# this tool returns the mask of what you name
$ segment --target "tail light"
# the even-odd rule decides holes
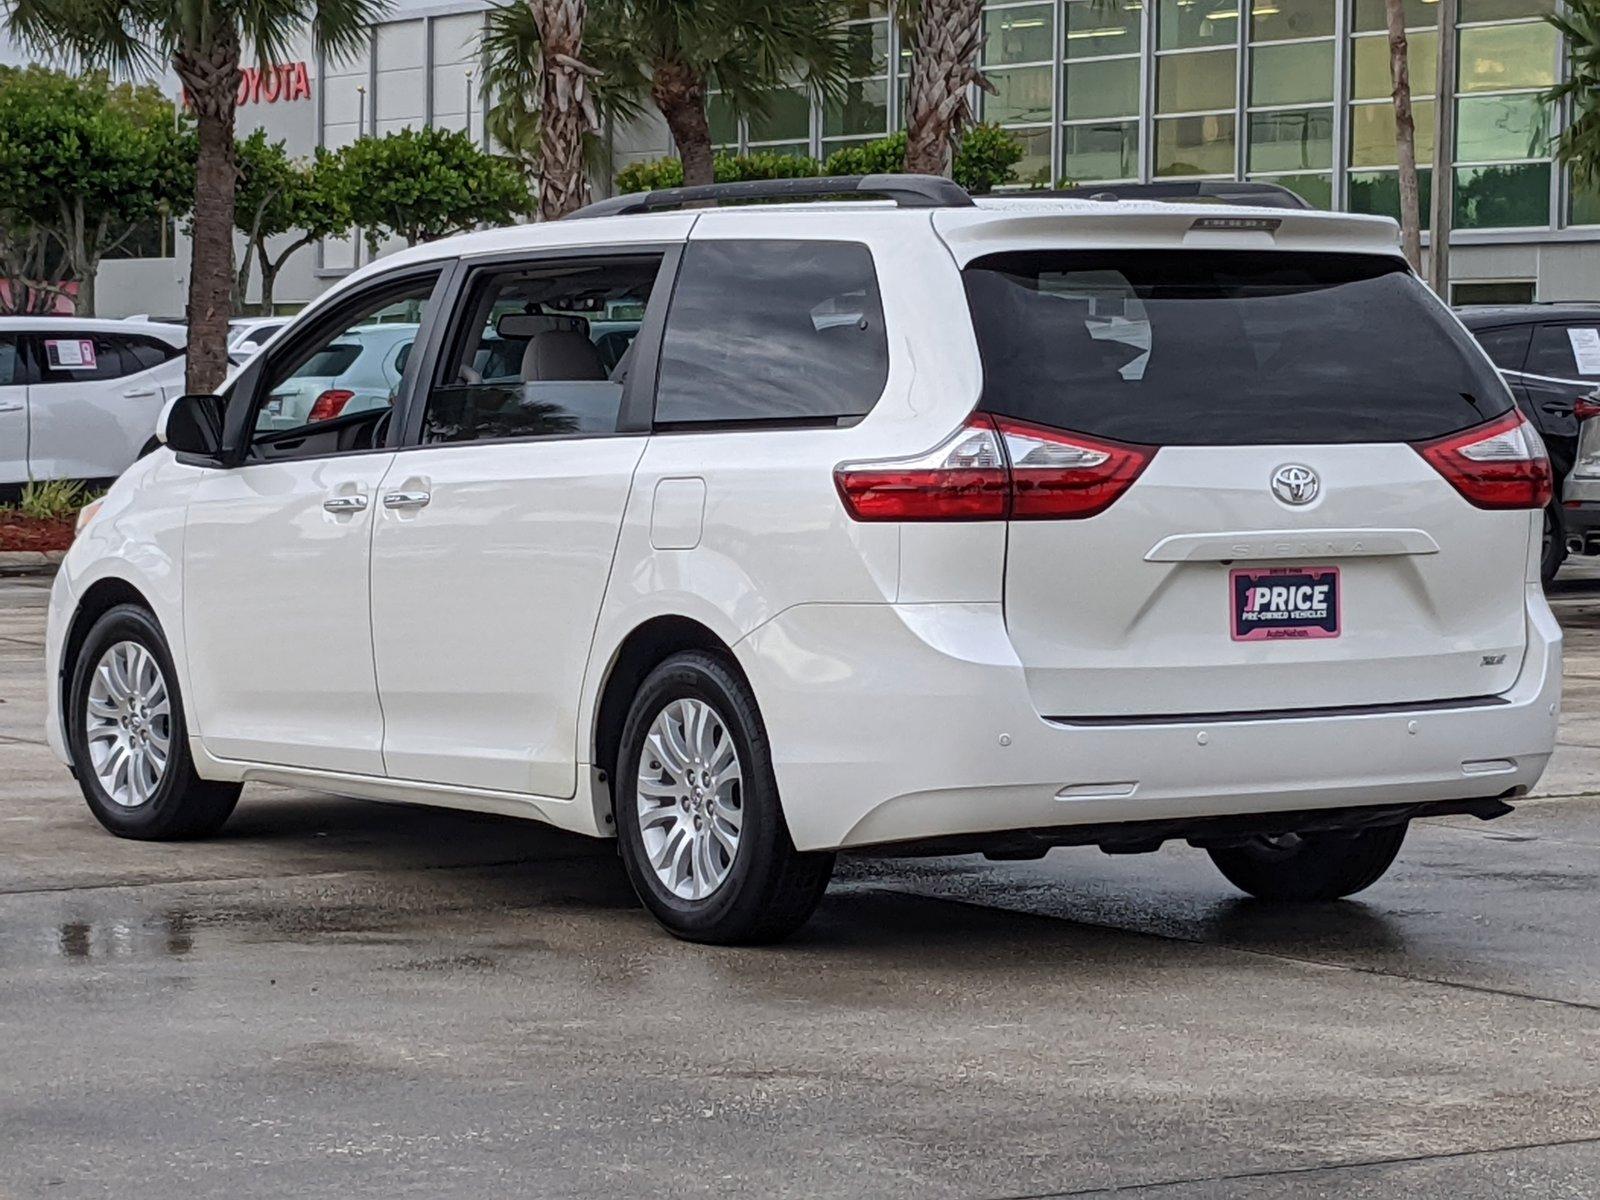
[[[307,424],[331,419],[341,414],[345,406],[355,396],[352,391],[340,389],[329,389],[322,392],[315,400],[306,418]]]
[[[995,421],[1001,433],[1012,477],[1011,520],[1087,518],[1104,511],[1128,489],[1154,456],[1154,449],[1064,433],[1000,417]]]
[[[1418,451],[1470,504],[1483,509],[1541,509],[1550,503],[1553,494],[1552,473],[1542,440],[1520,411],[1513,410],[1503,416],[1460,433],[1414,445]]]
[[[1579,398],[1574,402],[1573,411],[1574,418],[1580,422],[1600,416],[1600,391]]]
[[[932,451],[908,459],[840,465],[835,472],[836,485],[849,515],[859,521],[946,521],[1056,519],[1085,518],[1104,511],[1132,484],[1154,455],[1154,448],[1128,445],[975,413],[963,426]]]

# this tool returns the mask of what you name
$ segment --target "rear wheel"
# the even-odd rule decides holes
[[[99,617],[86,637],[73,664],[67,699],[67,732],[79,784],[92,813],[108,830],[121,837],[156,840],[210,835],[222,826],[236,805],[241,785],[203,780],[195,773],[175,674],[162,632],[151,614],[136,605],[118,605]]]
[[[782,813],[764,726],[749,686],[722,658],[699,651],[674,655],[654,670],[641,684],[624,727],[615,775],[614,800],[621,856],[639,899],[671,933],[686,940],[726,944],[774,942],[787,937],[807,921],[823,894],[833,866],[832,853],[801,853],[794,848]]]
[[[1546,509],[1543,515],[1543,524],[1541,566],[1541,581],[1547,585],[1555,578],[1557,572],[1567,557],[1562,526],[1559,520],[1550,509]]]
[[[1222,874],[1239,889],[1261,900],[1291,902],[1327,901],[1351,895],[1375,883],[1393,863],[1407,832],[1405,823],[1348,833],[1314,833],[1256,837],[1243,845],[1209,849],[1208,853]]]

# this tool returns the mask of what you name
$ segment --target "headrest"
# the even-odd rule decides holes
[[[551,381],[601,381],[608,377],[599,352],[585,334],[567,328],[540,332],[529,340],[521,365],[521,378],[526,382]]]

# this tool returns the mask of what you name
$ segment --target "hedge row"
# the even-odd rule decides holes
[[[902,172],[907,141],[904,131],[883,139],[840,148],[821,162],[811,157],[764,152],[741,155],[718,154],[713,163],[716,182]],[[956,152],[952,173],[956,183],[978,195],[1016,181],[1016,166],[1027,153],[1019,138],[995,125],[983,124],[967,130]],[[621,194],[682,186],[683,170],[679,159],[672,157],[629,165],[616,175],[616,187]]]

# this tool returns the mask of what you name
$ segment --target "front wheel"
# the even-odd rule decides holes
[[[241,785],[203,780],[195,772],[188,745],[186,723],[171,658],[159,626],[148,610],[124,603],[109,610],[96,621],[81,646],[72,667],[67,700],[67,736],[80,787],[93,815],[111,832],[122,837],[150,840],[205,836],[219,829],[234,809]]]
[[[1392,864],[1406,835],[1406,823],[1351,832],[1329,832],[1256,837],[1241,845],[1209,849],[1208,853],[1222,874],[1239,889],[1261,900],[1288,902],[1328,901],[1355,894],[1376,882]]]
[[[620,853],[640,902],[674,935],[690,941],[725,944],[753,944],[783,940],[806,922],[819,902],[833,869],[833,854],[796,851],[782,813],[765,730],[749,685],[721,658],[702,652],[683,652],[664,661],[642,683],[625,722],[615,775],[614,794]]]

